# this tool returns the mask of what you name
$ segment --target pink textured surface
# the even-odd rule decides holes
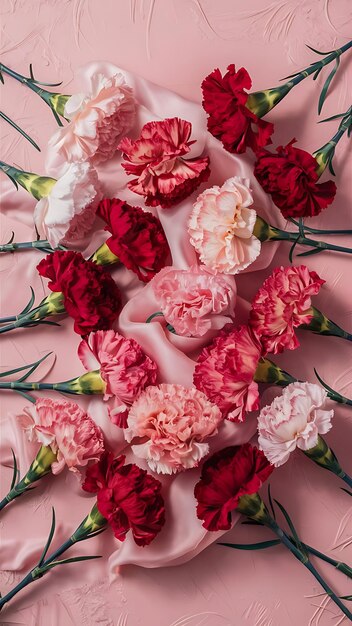
[[[3,0],[1,6],[2,62],[26,74],[29,61],[41,80],[63,80],[63,92],[77,91],[76,67],[98,59],[107,60],[199,103],[201,79],[216,66],[224,69],[230,61],[246,67],[252,76],[255,90],[275,85],[279,78],[311,63],[312,57],[305,44],[327,51],[348,40],[352,16],[348,0],[251,2],[250,8],[235,6],[233,1],[106,0],[103,5],[93,0],[77,1]],[[342,622],[337,610],[329,603],[309,573],[280,547],[261,552],[237,552],[213,545],[183,566],[148,570],[126,565],[117,580],[109,584],[107,554],[113,550],[113,541],[104,536],[79,547],[77,553],[105,553],[101,562],[59,570],[32,586],[1,614],[1,624],[50,625],[159,626],[251,626],[337,625]],[[302,539],[338,559],[352,562],[352,508],[348,496],[341,491],[337,480],[297,454],[289,464],[275,472],[271,481],[274,494],[290,510]],[[57,542],[69,534],[84,515],[92,502],[81,494],[74,478],[65,474],[40,486],[36,492],[2,514],[0,525],[2,549],[0,587],[4,593],[32,564],[49,528],[51,507],[54,503],[59,521]],[[56,381],[82,372],[75,354],[77,343],[66,320],[62,330],[33,329],[4,336],[1,342],[3,368],[16,367],[54,349],[58,356],[49,378]],[[322,338],[301,332],[302,348],[276,360],[294,374],[314,381],[313,365],[331,385],[346,395],[352,396],[352,369],[351,346],[336,338]],[[315,86],[310,79],[295,89],[269,117],[276,124],[275,145],[297,136],[300,147],[313,151],[332,136],[333,124],[316,125],[317,98],[322,81],[320,77]],[[352,329],[349,257],[329,253],[310,258],[308,265],[328,282],[315,302],[317,307],[351,333]],[[1,90],[1,109],[22,125],[43,148],[56,126],[50,112],[36,96],[8,78]],[[35,264],[41,257],[32,252],[1,257],[2,315],[17,311],[27,298],[26,286],[32,284],[40,298],[44,289],[38,278],[33,282]],[[351,190],[347,137],[338,146],[335,163],[338,191],[334,204],[315,221],[318,227],[352,228],[348,200]],[[13,229],[17,240],[31,239],[31,202],[21,190],[16,194],[1,177],[6,194],[2,203],[1,240],[6,241]],[[42,173],[45,158],[4,123],[0,125],[3,160]],[[337,405],[334,428],[327,438],[346,470],[351,472],[351,412]],[[350,103],[347,80],[352,60],[346,58],[324,110],[324,117],[346,110]],[[248,300],[269,270],[237,278],[238,295]],[[238,525],[227,535],[228,540],[248,542],[270,537],[266,531]],[[19,396],[1,395],[1,415],[3,419],[24,405]],[[351,591],[344,576],[318,564],[342,596]],[[273,264],[287,263],[287,246],[280,246]],[[235,167],[248,174],[252,157],[238,159]],[[24,469],[32,455],[15,442]],[[126,333],[132,329],[128,306],[121,324]],[[1,493],[5,493],[11,472],[2,470]],[[223,170],[214,172],[214,182],[222,183]],[[181,496],[178,501],[180,519],[184,514]],[[190,262],[186,252],[178,264]],[[177,371],[181,372],[185,362],[181,358]],[[185,539],[191,529],[185,524]]]

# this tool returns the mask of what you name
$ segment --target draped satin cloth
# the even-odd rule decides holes
[[[102,71],[108,76],[122,70],[138,101],[137,120],[130,136],[137,137],[142,126],[148,121],[177,116],[192,122],[192,139],[196,140],[188,156],[209,155],[211,172],[210,180],[188,198],[172,209],[152,209],[161,221],[169,243],[173,267],[186,269],[197,261],[195,251],[189,242],[187,222],[194,200],[203,189],[215,184],[220,185],[228,178],[236,175],[249,179],[258,213],[270,222],[275,213],[275,225],[282,226],[282,220],[252,175],[253,157],[246,155],[231,155],[206,131],[206,116],[201,106],[108,63],[92,63],[82,69],[77,76],[76,91],[86,91],[91,73]],[[196,503],[192,492],[200,474],[200,468],[168,476],[159,476],[163,484],[167,520],[164,529],[150,546],[143,548],[136,546],[130,533],[122,544],[113,538],[109,530],[100,537],[79,546],[79,554],[91,553],[98,546],[108,556],[110,574],[115,575],[122,565],[133,564],[151,568],[182,563],[190,559],[219,538],[222,533],[208,533],[196,516]],[[55,505],[58,522],[55,540],[57,544],[71,534],[93,505],[95,499],[81,491],[79,481],[68,470],[58,477],[50,476],[41,481],[35,492],[24,496],[14,505],[10,505],[3,514],[4,525],[13,524],[17,531],[3,533],[0,561],[1,569],[17,571],[34,564],[41,551],[50,523],[50,503]],[[125,268],[117,266],[110,271],[123,292],[124,306],[115,328],[127,337],[133,337],[158,364],[159,382],[176,383],[191,387],[197,351],[209,342],[211,334],[196,339],[176,336],[163,329],[159,323],[145,324],[149,315],[158,310],[150,285],[143,285],[134,274]],[[15,367],[34,360],[51,350],[57,353],[57,360],[49,374],[50,366],[44,363],[32,379],[37,381],[40,374],[47,381],[65,380],[84,372],[76,355],[79,337],[73,333],[71,320],[64,319],[61,328],[40,327],[16,331],[2,336],[3,367]],[[38,251],[25,251],[1,259],[7,280],[4,288],[2,316],[17,313],[25,304],[30,284],[34,287],[38,301],[48,292],[46,282],[38,277],[35,267],[43,255]],[[34,239],[32,216],[35,200],[22,190],[16,191],[10,183],[5,185],[3,208],[15,232],[17,241]],[[26,471],[38,448],[28,444],[11,414],[3,419],[1,449],[3,464],[11,465],[11,446],[14,450],[22,474]],[[93,398],[72,397],[86,408],[104,432],[106,440],[116,454],[123,452],[129,462],[134,460],[121,430],[109,421],[106,405],[100,397]],[[145,207],[142,198],[127,189],[128,178],[121,166],[120,155],[97,168],[106,197],[118,197],[134,205]],[[246,442],[254,435],[256,427],[255,416],[249,416],[244,424],[236,424],[226,421],[221,425],[218,435],[209,441],[211,452],[226,446]],[[269,266],[277,247],[276,243],[263,244],[260,256],[244,273],[250,275]],[[88,256],[108,237],[97,220],[96,229],[83,253]],[[237,288],[236,319],[238,323],[246,320],[248,304]],[[6,359],[6,346],[18,346],[18,360],[10,362]],[[26,400],[16,395],[11,399],[14,414],[26,405]],[[86,566],[97,572],[98,564]],[[142,459],[136,462],[147,469]],[[6,484],[2,484],[2,492],[6,493]],[[50,175],[55,175],[55,171],[45,171]]]

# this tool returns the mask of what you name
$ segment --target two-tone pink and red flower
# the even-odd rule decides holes
[[[118,147],[123,153],[125,162],[121,163],[127,174],[137,176],[127,184],[132,191],[144,197],[145,205],[150,206],[160,206],[164,208],[168,208],[180,202],[191,194],[202,182],[207,180],[210,174],[209,163],[209,157],[187,159],[183,157],[188,154],[191,146],[196,142],[190,140],[192,126],[189,122],[176,117],[158,121],[153,121],[144,125],[138,139],[134,141],[124,136]]]

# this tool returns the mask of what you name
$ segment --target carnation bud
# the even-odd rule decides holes
[[[258,365],[254,376],[254,380],[258,383],[270,383],[279,385],[284,386],[293,382],[297,382],[297,379],[293,377],[270,360],[266,358],[261,358],[258,363]]]
[[[236,510],[240,513],[244,515],[261,523],[265,524],[269,523],[270,517],[265,504],[257,492],[254,494],[250,494],[244,495],[240,497]]]
[[[286,83],[277,87],[251,93],[248,96],[246,107],[258,117],[261,118],[269,112],[273,108],[287,95],[294,85],[292,81]]]

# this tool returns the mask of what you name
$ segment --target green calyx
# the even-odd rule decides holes
[[[59,116],[64,117],[65,117],[65,106],[67,102],[71,96],[58,93],[50,93],[48,100],[51,107]]]
[[[346,339],[350,339],[351,335],[345,331],[328,318],[315,307],[311,307],[312,318],[307,324],[303,324],[299,327],[305,330],[309,330],[317,334],[329,336],[335,336],[340,337]]]
[[[36,199],[38,200],[49,195],[53,187],[57,181],[54,178],[42,176],[32,173],[23,171],[17,168],[11,166],[1,161],[0,162],[0,168],[12,181],[16,187],[21,186]]]
[[[96,502],[90,512],[77,529],[74,534],[73,537],[79,540],[87,536],[100,530],[106,526],[107,522],[106,518],[101,515],[99,511]]]
[[[328,446],[324,439],[318,434],[318,441],[316,445],[312,448],[308,450],[304,450],[304,453],[317,464],[325,469],[326,469],[340,477],[344,477],[345,475],[334,453]]]
[[[246,107],[259,118],[261,118],[265,115],[272,109],[287,95],[294,85],[292,81],[286,83],[275,88],[254,92],[249,94],[246,104]]]
[[[107,243],[103,243],[90,258],[89,260],[96,263],[98,265],[111,265],[119,262],[119,258],[111,251]]]
[[[9,503],[30,489],[31,485],[36,482],[49,473],[50,473],[52,464],[57,460],[57,456],[49,446],[42,446],[25,476],[15,485],[12,488],[4,499],[0,504],[0,510],[5,507]]]
[[[80,395],[104,395],[106,388],[106,384],[101,377],[99,369],[95,371],[87,372],[81,376],[64,383],[59,383],[54,387],[58,390]]]
[[[269,523],[270,517],[266,507],[263,501],[259,495],[256,492],[255,494],[240,496],[238,504],[236,510],[240,513],[256,521],[266,525]]]
[[[297,379],[293,377],[270,360],[265,358],[261,358],[258,363],[258,365],[254,376],[254,380],[258,383],[265,383],[276,384],[280,386],[285,386],[289,384],[297,381]]]

